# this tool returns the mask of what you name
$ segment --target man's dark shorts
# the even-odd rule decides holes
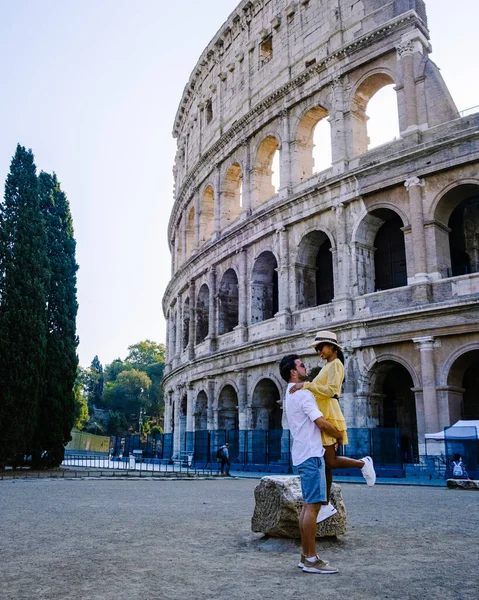
[[[327,495],[324,457],[311,457],[296,467],[300,476],[303,499],[305,503],[310,504],[322,502],[326,501]]]

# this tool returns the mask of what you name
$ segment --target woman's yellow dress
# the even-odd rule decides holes
[[[348,443],[346,422],[337,399],[332,397],[336,395],[339,397],[344,376],[344,367],[340,360],[338,358],[327,363],[320,371],[313,381],[304,383],[302,388],[311,391],[315,397],[319,409],[323,414],[324,418],[336,427],[339,431],[343,432],[343,445]],[[336,443],[337,440],[326,433],[322,432],[323,445],[328,446]]]

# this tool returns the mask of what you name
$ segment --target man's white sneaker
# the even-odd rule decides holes
[[[316,557],[316,560],[311,562],[306,558],[304,562],[303,572],[309,573],[324,574],[333,574],[338,573],[338,569],[330,566],[329,564],[322,560],[318,557]]]
[[[326,504],[328,505],[321,505],[320,509],[317,516],[316,522],[319,523],[332,516],[337,513],[337,509],[330,503]]]
[[[376,474],[374,469],[373,460],[369,455],[360,460],[364,460],[364,465],[361,470],[362,474],[365,479],[368,486],[373,486],[376,482]]]

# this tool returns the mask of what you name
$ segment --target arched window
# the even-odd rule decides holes
[[[298,182],[311,177],[313,173],[320,171],[329,167],[331,163],[331,130],[330,125],[327,119],[328,111],[319,105],[307,111],[300,121],[296,134],[294,146],[294,182]]]
[[[407,269],[404,236],[402,229],[404,225],[402,220],[397,213],[390,209],[382,208],[372,211],[365,216],[358,228],[354,244],[355,248],[354,253],[356,260],[358,295],[361,295],[391,288],[407,285]]]
[[[272,430],[277,429],[281,429],[282,413],[281,409],[278,403],[280,399],[280,393],[275,383],[269,379],[262,379],[255,387],[252,398],[251,429]]]
[[[204,391],[200,391],[197,396],[195,414],[195,427],[196,437],[198,437],[198,432],[207,430],[207,409],[208,401],[206,393]],[[206,451],[207,446],[205,443],[204,448]]]
[[[451,425],[458,420],[479,420],[479,349],[466,352],[456,359],[451,368],[448,375],[448,397],[449,413],[452,418]]]
[[[453,276],[471,273],[475,273],[479,271],[479,190],[476,190],[476,194],[460,202],[452,212],[447,226],[450,228],[449,238],[451,261],[451,267],[450,274]]]
[[[265,251],[259,256],[254,265],[252,274],[251,293],[251,317],[252,323],[260,322],[272,318],[278,311],[278,287],[277,264],[275,256],[270,251]]]
[[[228,227],[231,223],[237,219],[243,210],[242,201],[243,181],[243,177],[239,163],[235,162],[229,168],[226,172],[223,188],[223,193],[221,197],[221,228]]]
[[[238,412],[238,399],[236,391],[231,385],[226,385],[221,392],[218,401],[218,430],[237,430],[239,425]]]
[[[197,297],[196,316],[196,344],[203,342],[206,338],[209,332],[209,289],[207,285],[203,284],[200,289]]]
[[[212,186],[207,186],[204,192],[201,205],[200,221],[199,226],[199,231],[200,243],[203,244],[211,238],[214,227],[214,191]]]
[[[407,277],[404,235],[402,230],[403,224],[401,218],[392,211],[382,212],[385,222],[379,229],[375,238],[374,245],[376,249],[375,254],[375,291],[390,289],[407,285]]]
[[[230,332],[238,325],[238,279],[234,269],[228,269],[223,276],[219,289],[218,300],[218,335]]]
[[[367,106],[366,111],[367,119],[368,151],[375,147],[394,140],[400,137],[397,101],[397,95],[393,84],[389,84],[384,86],[372,96]]]
[[[418,455],[417,422],[413,379],[408,370],[399,363],[391,360],[378,363],[373,367],[370,376],[369,413],[373,415],[374,425],[379,429],[372,429],[373,446],[380,447],[383,461],[392,463],[403,462],[411,463],[417,461]]]
[[[302,239],[298,251],[298,257],[296,265],[297,279],[297,305],[299,309],[317,306],[331,302],[334,296],[333,266],[331,248],[331,242],[324,232],[318,231],[312,231]]]
[[[253,171],[253,181],[252,204],[253,208],[257,207],[277,193],[277,187],[279,190],[279,144],[276,138],[272,136],[267,136],[261,143],[258,148],[255,159]],[[273,172],[277,173],[273,183]],[[273,170],[273,162],[276,163]]]
[[[365,153],[372,146],[371,141],[376,145],[390,140],[384,138],[385,133],[392,139],[399,134],[399,127],[397,101],[391,101],[391,94],[396,95],[391,85],[395,83],[390,76],[384,73],[377,73],[372,75],[360,84],[353,97],[351,107],[353,147],[352,151],[355,156]],[[374,102],[369,106],[370,102],[379,91],[387,87],[378,98],[378,102]],[[372,131],[368,126],[368,122],[371,117]],[[390,130],[394,124],[393,134]]]

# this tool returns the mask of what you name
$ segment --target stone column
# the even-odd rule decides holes
[[[339,77],[332,80],[330,86],[331,105],[332,109],[328,119],[331,125],[332,164],[333,174],[343,173],[346,167],[346,163],[348,156],[348,147],[346,131],[346,125],[344,101],[344,91],[343,78]]]
[[[218,236],[220,234],[221,226],[221,165],[217,164],[215,168],[215,179],[214,202],[214,223],[213,238]]]
[[[280,330],[291,330],[292,324],[290,294],[289,257],[289,245],[288,232],[287,228],[283,227],[277,230],[279,238],[279,247],[280,263],[277,270],[278,274],[278,298],[280,325]]]
[[[176,301],[176,344],[176,351],[175,353],[176,357],[180,357],[182,352],[182,310],[181,297],[182,296],[178,295]]]
[[[239,288],[238,292],[239,308],[239,318],[238,325],[241,330],[241,341],[246,342],[248,338],[248,308],[249,304],[248,291],[248,262],[247,249],[243,248],[238,254],[239,262]]]
[[[249,142],[248,140],[244,140],[242,144],[244,160],[243,158],[242,183],[242,204],[245,217],[249,216],[251,213],[251,196],[252,192],[251,185],[251,154]]]
[[[165,434],[171,433],[171,428],[172,406],[173,398],[172,400],[173,392],[168,389],[165,393],[165,405],[164,416],[163,429]]]
[[[280,150],[280,184],[278,192],[281,199],[285,198],[292,192],[292,166],[291,162],[292,154],[292,150],[291,146],[294,140],[291,140],[290,129],[289,113],[287,109],[283,109],[280,114],[282,129],[282,140]]]
[[[423,34],[418,30],[413,30],[402,36],[401,43],[396,46],[399,72],[399,78],[400,83],[395,87],[398,95],[400,130],[401,137],[416,132],[421,128],[420,126],[418,104],[418,92],[416,84],[415,65],[416,59],[421,60],[425,49],[429,49],[429,43]]]
[[[424,417],[425,433],[433,433],[439,431],[439,417],[437,396],[435,370],[434,351],[434,337],[430,336],[426,336],[412,339],[417,346],[420,352],[424,413]]]
[[[334,299],[339,299],[349,297],[350,275],[349,269],[350,265],[350,257],[348,256],[347,233],[347,223],[346,212],[343,203],[338,200],[332,208],[336,214],[336,225],[337,275],[335,279]]]
[[[425,417],[425,412],[423,392],[423,388],[411,388],[415,395],[416,420],[417,424],[418,446],[419,455],[424,455],[426,450],[425,445],[425,433],[427,432],[426,428]]]
[[[237,370],[238,397],[238,416],[239,430],[246,430],[246,417],[247,395],[247,375],[245,369]]]
[[[172,457],[179,457],[180,445],[181,428],[180,421],[181,390],[179,385],[175,390],[174,398],[173,417],[174,424],[173,425],[173,446]]]
[[[209,326],[207,339],[209,339],[210,343],[210,351],[214,351],[216,348],[216,335],[217,337],[216,328],[216,266],[211,266],[209,273]]]
[[[193,251],[197,251],[199,247],[200,233],[200,211],[201,207],[200,204],[199,189],[197,188],[195,192],[194,199],[194,229],[195,227],[194,234],[194,244]]]
[[[423,283],[428,282],[427,269],[427,260],[423,213],[423,200],[421,190],[425,182],[414,176],[406,180],[404,184],[408,192],[409,198],[409,205],[411,224],[411,233],[413,249],[414,263],[414,282],[408,281],[408,283]]]
[[[194,418],[195,400],[196,402],[194,386],[190,381],[187,386],[187,404],[186,427],[186,452],[193,452],[194,448]]]
[[[207,380],[207,430],[214,430],[215,428],[214,418],[215,396],[215,381],[212,377]]]
[[[190,282],[189,291],[189,333],[188,356],[189,360],[193,360],[195,356],[196,325],[196,307],[195,280],[192,279]]]

